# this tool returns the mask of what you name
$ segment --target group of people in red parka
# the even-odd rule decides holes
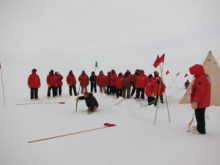
[[[86,73],[83,69],[81,74],[78,78],[79,84],[79,88],[77,92],[76,85],[77,81],[75,76],[70,69],[69,73],[66,78],[67,85],[69,86],[69,94],[71,97],[74,93],[75,96],[79,95],[79,91],[81,91],[81,94],[88,91],[88,87],[90,83],[90,92],[97,92],[97,85],[100,93],[104,93],[108,95],[116,95],[116,97],[130,98],[134,96],[136,100],[137,99],[145,99],[145,95],[147,96],[147,100],[149,105],[153,104],[156,105],[159,98],[162,104],[163,102],[163,94],[166,88],[166,87],[161,78],[158,71],[156,71],[152,74],[148,75],[149,76],[145,75],[144,70],[137,69],[133,75],[128,69],[123,75],[121,72],[117,75],[116,71],[113,69],[108,72],[106,76],[102,70],[101,70],[97,76],[93,70],[90,77]],[[63,77],[58,71],[54,73],[51,69],[46,79],[46,81],[48,86],[47,97],[50,98],[52,93],[52,97],[61,96],[62,94]],[[31,74],[28,78],[28,85],[31,90],[31,95],[30,93],[31,100],[38,99],[38,89],[41,85],[40,81],[40,77],[36,74],[37,70],[33,69]]]
[[[96,86],[100,87],[99,88],[100,93],[105,93],[108,95],[116,95],[117,99],[120,96],[124,98],[129,98],[135,95],[135,99],[145,99],[145,94],[147,97],[148,103],[149,105],[153,104],[156,105],[157,103],[158,98],[160,98],[161,103],[163,103],[163,94],[165,91],[166,87],[162,80],[163,79],[159,76],[159,72],[155,71],[154,76],[151,74],[147,76],[145,74],[143,70],[137,69],[133,75],[128,69],[123,75],[121,72],[117,75],[115,70],[114,69],[108,72],[107,71],[107,75],[104,75],[102,69],[96,77],[95,72],[92,72],[90,78],[90,83],[91,85],[90,92],[97,92]]]

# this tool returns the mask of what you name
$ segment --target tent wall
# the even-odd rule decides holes
[[[220,68],[217,62],[212,54],[212,50],[211,52],[210,50],[203,64],[203,66],[205,70],[206,74],[208,74],[211,78],[211,105],[220,106]],[[189,86],[186,91],[186,92],[182,98],[179,103],[182,104],[189,104],[190,102],[190,97],[191,87],[192,81]]]

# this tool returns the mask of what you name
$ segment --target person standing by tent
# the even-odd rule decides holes
[[[57,90],[56,88],[58,94],[59,94],[60,97],[62,94],[62,89],[63,81],[62,83],[63,77],[58,71],[56,72],[55,73],[56,80],[57,84],[57,88],[56,86]]]
[[[189,68],[189,70],[190,74],[194,75],[195,79],[192,85],[190,99],[191,105],[192,107],[195,111],[195,115],[197,122],[197,126],[194,126],[192,130],[192,133],[197,134],[206,134],[205,121],[205,112],[206,108],[210,106],[211,98],[211,78],[206,74],[203,66],[199,64],[197,64]]]
[[[94,70],[91,74],[90,79],[90,84],[91,86],[90,91],[92,94],[94,88],[94,90],[95,94],[97,92],[97,88],[96,81],[97,75],[96,77]]]
[[[82,93],[87,92],[87,87],[89,84],[89,78],[85,71],[83,70],[81,74],[78,78],[79,82],[80,82],[81,90],[81,94],[84,94]]]
[[[28,85],[30,89],[30,96],[31,100],[38,100],[38,87],[39,89],[41,85],[40,78],[38,74],[36,74],[37,70],[36,69],[32,69],[32,74],[29,75],[28,80]]]
[[[77,96],[76,85],[76,81],[75,76],[72,71],[71,69],[70,71],[67,77],[66,76],[66,81],[69,87],[69,95],[72,96],[72,89],[73,91],[75,96]]]
[[[90,114],[98,109],[99,105],[96,99],[93,95],[93,94],[88,92],[84,92],[83,96],[77,97],[76,96],[76,101],[81,100],[85,100],[87,107],[88,107],[87,112],[89,114]]]
[[[58,96],[57,95],[56,88],[57,84],[56,79],[54,73],[54,72],[55,71],[51,70],[48,75],[46,80],[47,82],[48,88],[47,97],[50,98],[51,94],[51,89],[52,91],[53,98],[54,97]]]
[[[184,85],[186,89],[187,89],[190,83],[189,80],[187,80]]]

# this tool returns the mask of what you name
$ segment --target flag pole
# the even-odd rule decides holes
[[[153,65],[155,68],[159,65],[161,64],[161,59],[158,54],[157,57]],[[159,97],[157,98],[156,99],[156,109],[155,114],[154,125],[156,125],[157,114],[158,108],[158,101]],[[161,73],[162,71],[161,70],[161,66],[160,69]],[[159,87],[159,91],[160,93],[160,89]],[[157,94],[158,94],[158,93],[157,92]],[[156,97],[157,97],[157,96],[156,95]]]
[[[168,104],[167,98],[166,91],[164,91],[166,99],[166,102],[168,114],[169,123],[170,121],[170,116]],[[158,97],[156,110],[155,115],[154,125],[156,125],[157,114],[158,108],[158,103],[159,97]],[[163,74],[164,62],[164,58],[162,62],[163,62],[162,69],[161,68],[161,64],[160,66],[161,76],[162,82],[163,80]],[[160,87],[159,89],[159,94],[160,92]]]
[[[166,89],[164,92],[165,94],[165,99],[166,97],[165,101],[166,100],[167,109],[169,122],[171,122],[170,117],[169,109],[168,104],[167,96],[166,93]],[[163,63],[161,75],[162,80],[164,83],[163,78],[163,74],[164,62]]]
[[[3,80],[3,76],[2,72],[1,63],[0,64],[1,76],[2,84],[3,94],[4,106],[6,106],[5,99],[4,85]]]

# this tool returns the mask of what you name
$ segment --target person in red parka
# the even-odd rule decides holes
[[[116,94],[117,98],[120,96],[122,96],[122,92],[125,84],[123,75],[121,74],[123,73],[119,73],[117,78],[116,79]]]
[[[189,68],[189,70],[190,74],[194,75],[195,79],[192,85],[190,99],[192,108],[195,110],[195,115],[197,122],[197,126],[194,126],[192,130],[192,133],[199,134],[206,134],[205,123],[205,112],[206,108],[210,106],[211,98],[211,77],[206,74],[203,66],[199,64],[197,64]]]
[[[165,91],[166,87],[162,80],[163,79],[159,76],[159,72],[158,71],[154,71],[154,78],[157,83],[157,89],[155,97],[156,95],[156,104],[159,98],[160,98],[160,102],[163,103],[163,95]]]
[[[148,105],[152,105],[152,104],[156,105],[155,100],[155,96],[157,89],[157,84],[155,80],[152,75],[151,73],[149,76],[148,74],[148,80],[146,84],[145,91],[145,93],[148,98],[147,97],[148,103]]]
[[[82,71],[81,75],[78,77],[78,79],[80,83],[81,90],[81,94],[84,94],[82,93],[87,92],[87,87],[89,84],[89,78],[85,71]]]
[[[37,70],[36,69],[32,69],[32,74],[29,75],[28,80],[28,85],[30,89],[30,96],[31,100],[35,100],[34,99],[38,100],[38,88],[40,88],[41,84],[40,78],[38,74],[36,74]]]
[[[75,96],[77,96],[76,87],[76,80],[75,76],[72,71],[71,69],[70,71],[66,78],[66,81],[69,87],[69,95],[72,96],[72,91],[73,91]]]
[[[53,97],[56,97],[57,95],[56,88],[57,84],[55,74],[54,76],[54,72],[55,71],[51,70],[48,75],[46,79],[48,87],[47,97],[50,98],[51,94],[51,89],[52,91]]]
[[[135,72],[132,76],[132,87],[131,96],[133,96],[136,90],[137,79],[140,74],[140,70],[138,69],[137,68]]]
[[[141,99],[145,100],[143,99],[145,98],[144,96],[146,84],[148,79],[146,75],[144,74],[144,70],[142,70],[141,69],[140,74],[137,78],[137,82],[136,85],[137,89],[136,91],[136,95],[135,99],[139,99],[141,93]]]
[[[99,86],[99,89],[100,93],[106,93],[106,76],[104,75],[102,69],[97,77],[96,81],[98,86]]]
[[[106,79],[107,91],[106,91],[108,95],[111,94],[111,74],[110,70],[107,74]]]
[[[60,97],[62,94],[62,89],[63,81],[62,83],[63,77],[58,71],[56,72],[55,73],[55,74],[57,85],[56,89],[57,88],[56,90]]]
[[[117,74],[113,68],[111,71],[111,81],[110,79],[111,85],[111,94],[113,94],[113,96],[116,92],[116,82]]]

